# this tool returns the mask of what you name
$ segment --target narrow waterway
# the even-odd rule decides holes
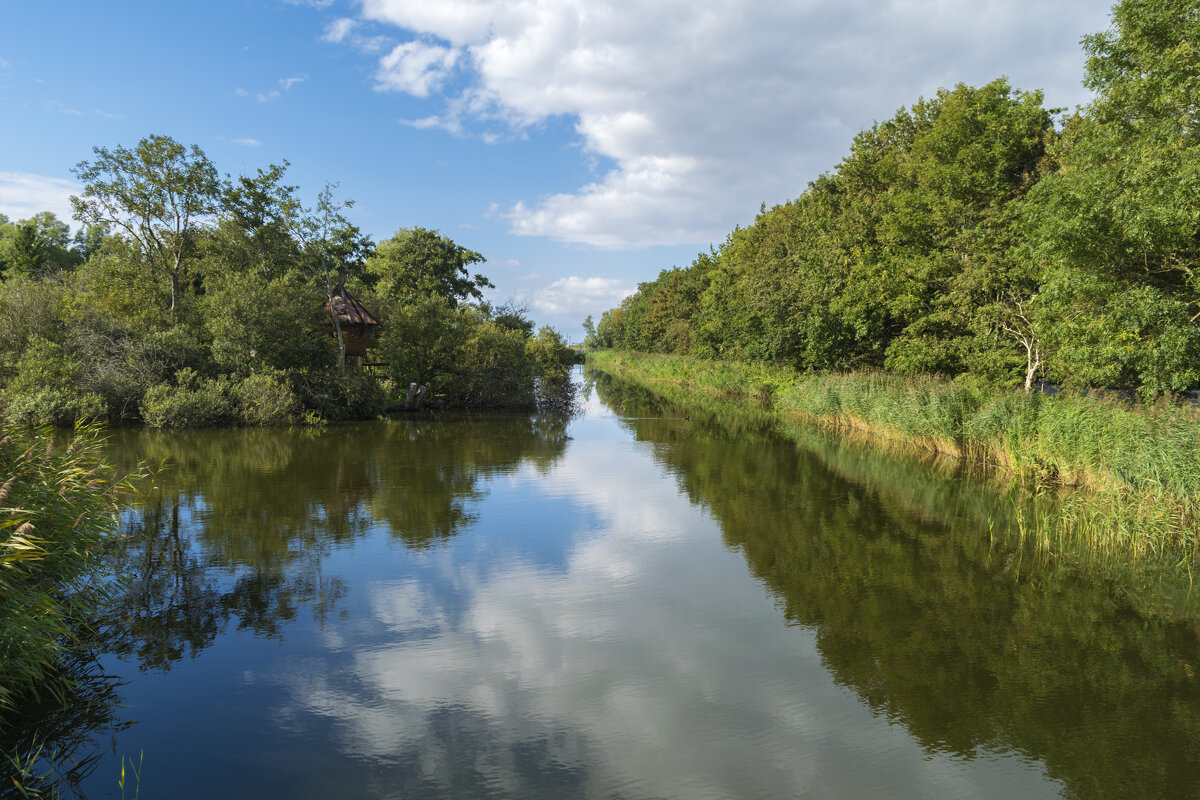
[[[886,798],[1187,797],[1200,796],[1200,626],[1172,600],[1128,593],[1118,578],[1033,558],[998,531],[987,488],[866,450],[784,440],[751,420],[722,420],[677,408],[604,376],[591,375],[582,414],[568,420],[454,415],[293,431],[118,432],[114,457],[168,464],[142,506],[129,514],[121,567],[132,583],[105,617],[110,650],[100,664],[123,679],[119,717],[132,725],[102,733],[84,788],[91,797],[119,796],[120,758],[142,759],[141,798]]]

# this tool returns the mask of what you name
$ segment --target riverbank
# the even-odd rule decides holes
[[[1047,544],[1066,541],[1134,556],[1194,560],[1200,535],[1200,408],[1164,403],[1147,406],[1085,396],[1049,396],[997,390],[929,377],[913,378],[870,372],[837,375],[800,373],[774,366],[617,351],[600,351],[589,354],[590,365],[661,392],[689,395],[693,400],[724,399],[758,410],[766,408],[782,422],[798,422],[868,439],[882,447],[924,451],[973,466],[1002,482],[1023,488],[1029,494],[1061,491],[1061,502],[1031,519],[1020,519],[1021,531]]]

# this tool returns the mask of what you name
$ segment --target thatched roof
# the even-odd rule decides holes
[[[327,304],[327,310],[331,307],[333,312],[341,323],[354,325],[377,326],[379,322],[361,303],[348,292],[344,292],[334,296],[331,304]]]

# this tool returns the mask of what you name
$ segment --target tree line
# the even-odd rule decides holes
[[[777,363],[803,370],[883,369],[904,374],[932,373],[1030,389],[1040,378],[1062,386],[1122,388],[1147,399],[1200,387],[1200,58],[1200,17],[1195,4],[1156,0],[1123,0],[1114,7],[1111,27],[1082,40],[1088,57],[1084,85],[1096,92],[1093,103],[1068,115],[1044,107],[1042,93],[1014,90],[1004,78],[976,88],[960,84],[918,102],[855,136],[848,156],[791,202],[761,211],[752,225],[731,232],[721,245],[699,255],[689,267],[667,269],[588,328],[590,345]]]
[[[373,416],[404,395],[411,382],[420,383],[445,406],[542,408],[570,403],[570,353],[559,333],[546,326],[536,331],[522,308],[487,303],[482,292],[493,284],[472,268],[486,259],[434,230],[411,226],[376,244],[346,218],[350,202],[337,199],[334,186],[326,186],[309,206],[286,180],[287,161],[240,177],[222,176],[200,148],[153,134],[131,147],[98,147],[73,170],[84,186],[72,202],[78,233],[48,211],[15,223],[0,215],[0,402],[7,417],[30,424],[68,424],[81,417],[144,422],[158,426],[182,426],[314,422]],[[363,371],[346,354],[348,332],[336,308],[349,292],[378,319],[365,360],[374,368]]]

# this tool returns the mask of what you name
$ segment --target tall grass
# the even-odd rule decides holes
[[[101,427],[81,423],[65,441],[58,441],[50,429],[30,429],[0,418],[0,611],[0,724],[23,694],[67,696],[66,678],[55,666],[83,629],[87,629],[93,610],[109,582],[102,571],[100,553],[114,531],[119,500],[130,490],[131,482],[115,480],[103,456]]]
[[[821,375],[795,372],[767,365],[712,362],[684,357],[601,351],[589,356],[596,367],[654,387],[669,386],[703,396],[741,399],[746,405],[769,406],[777,416],[867,438],[890,447],[923,450],[978,465],[1002,480],[1034,493],[1069,489],[1053,511],[1026,521],[1023,530],[1040,540],[1085,542],[1096,549],[1149,557],[1192,559],[1200,541],[1200,407],[1164,402],[1148,407],[1113,399],[1004,391],[932,377],[905,377],[876,372]]]

